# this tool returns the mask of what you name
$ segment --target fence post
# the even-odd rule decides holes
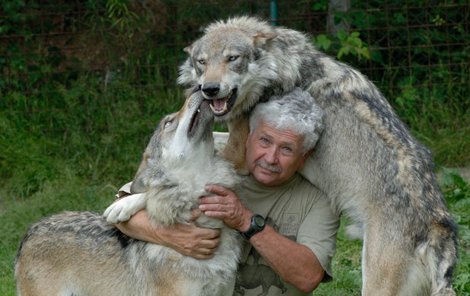
[[[277,0],[271,0],[270,3],[270,11],[271,23],[273,26],[277,26],[278,5]]]

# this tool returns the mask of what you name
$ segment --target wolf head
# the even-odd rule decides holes
[[[276,78],[276,63],[271,63],[264,53],[269,46],[271,40],[277,36],[274,29],[266,23],[250,17],[232,18],[225,22],[217,22],[207,27],[204,36],[185,49],[190,56],[180,68],[179,83],[188,87],[195,87],[201,89],[204,98],[210,102],[210,106],[217,121],[223,121],[230,120],[240,115],[251,108],[257,101],[269,81]]]
[[[192,173],[196,169],[205,167],[210,162],[214,155],[214,142],[212,134],[213,120],[213,115],[208,102],[203,97],[199,91],[191,95],[186,101],[182,109],[175,113],[166,116],[161,120],[148,145],[143,155],[143,159],[140,165],[130,192],[136,193],[143,192],[151,185],[149,180],[157,180],[165,175],[168,171],[175,172],[184,172],[186,167],[191,166]]]

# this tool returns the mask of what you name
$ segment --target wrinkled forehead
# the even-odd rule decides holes
[[[246,52],[251,52],[254,47],[253,38],[246,33],[238,29],[232,28],[234,29],[229,28],[227,29],[214,31],[207,34],[198,41],[195,46],[194,51],[194,56],[202,55],[202,54],[210,56],[224,55],[231,54],[242,54]]]

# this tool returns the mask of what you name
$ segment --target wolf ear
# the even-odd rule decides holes
[[[143,155],[143,158],[140,164],[134,179],[131,186],[131,190],[130,190],[132,194],[139,193],[141,193],[147,191],[147,187],[145,183],[144,184],[144,179],[149,177],[148,163],[148,159],[151,155],[146,150]]]
[[[147,191],[148,189],[147,185],[146,187],[143,181],[143,177],[142,176],[138,178],[137,178],[134,180],[133,181],[130,188],[131,194],[142,193]]]
[[[193,46],[193,44],[192,44],[188,46],[183,49],[184,51],[185,52],[190,55],[191,55],[192,50]]]
[[[253,37],[255,47],[259,47],[258,48],[262,47],[271,40],[278,36],[278,34],[276,33],[265,33],[257,32]]]

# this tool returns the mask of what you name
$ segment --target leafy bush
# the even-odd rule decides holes
[[[182,49],[198,36],[202,25],[231,15],[248,13],[266,16],[265,3],[253,1],[158,1],[93,0],[69,2],[9,0],[2,2],[0,28],[0,69],[0,214],[2,239],[0,243],[0,295],[14,295],[13,264],[16,248],[27,226],[43,216],[66,209],[101,211],[112,199],[116,188],[132,178],[143,150],[159,118],[178,109],[183,104],[182,91],[175,86],[178,67],[184,57]],[[349,23],[349,29],[327,35],[324,30],[312,40],[320,49],[362,70],[378,85],[416,136],[431,148],[439,165],[458,166],[470,164],[469,67],[468,26],[468,3],[458,1],[423,5],[422,1],[410,0],[405,6],[399,0],[391,0],[385,9],[380,1],[352,1],[351,10],[335,14],[336,21]],[[470,199],[469,186],[456,174],[445,171],[443,187],[451,211],[459,224],[460,255],[454,282],[459,295],[470,295],[470,236],[469,225]],[[360,242],[347,240],[342,233],[338,240],[338,253],[334,262],[335,282],[321,286],[316,295],[358,295],[361,282],[360,267]],[[280,24],[308,32],[317,24],[306,17],[313,15],[325,23],[328,0],[315,1],[280,1]]]

